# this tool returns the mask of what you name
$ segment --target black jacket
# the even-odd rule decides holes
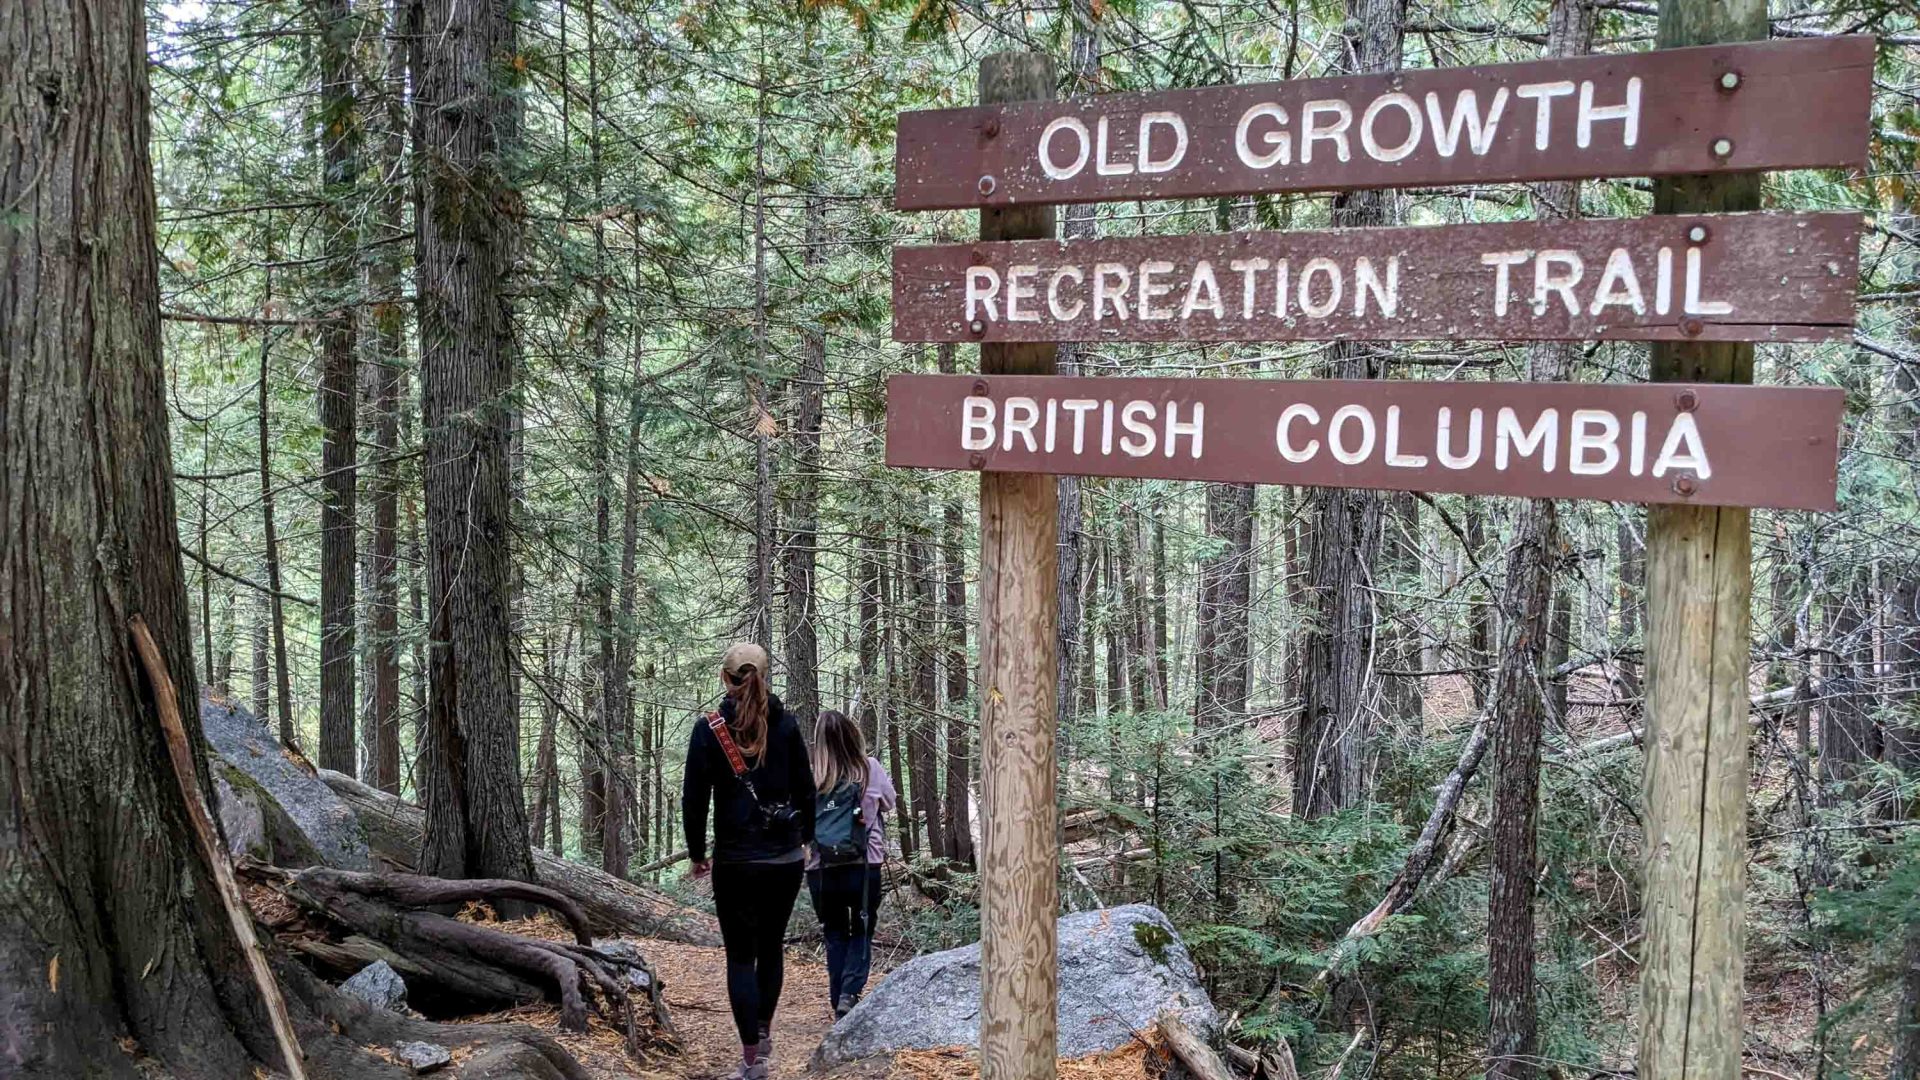
[[[796,811],[793,822],[784,827],[756,809],[746,786],[734,774],[729,761],[704,716],[694,721],[683,776],[682,808],[688,856],[697,862],[707,857],[706,827],[711,799],[714,830],[713,859],[730,863],[777,860],[814,839],[815,787],[808,751],[796,722],[786,714],[779,698],[769,695],[767,747],[758,760],[748,758],[750,778],[768,813],[789,805]],[[720,706],[723,717],[732,718],[734,701],[726,697]]]

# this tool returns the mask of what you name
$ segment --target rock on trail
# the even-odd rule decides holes
[[[1075,913],[1058,920],[1059,1056],[1077,1058],[1117,1049],[1154,1027],[1163,1013],[1176,1012],[1189,1028],[1205,1037],[1218,1027],[1218,1018],[1192,959],[1166,915],[1146,904]],[[980,948],[977,944],[919,957],[894,970],[824,1038],[814,1059],[822,1069],[904,1050],[979,1044]]]

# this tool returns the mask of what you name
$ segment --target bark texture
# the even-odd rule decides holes
[[[1526,1080],[1539,1075],[1534,895],[1542,734],[1548,722],[1563,715],[1565,683],[1552,677],[1553,657],[1563,652],[1554,645],[1554,571],[1562,542],[1556,505],[1552,500],[1536,499],[1519,503],[1501,607],[1502,646],[1494,679],[1490,721],[1494,754],[1488,915],[1489,1011],[1486,1076],[1503,1080]],[[1596,13],[1589,0],[1555,0],[1550,11],[1547,57],[1581,56],[1590,50]],[[1529,377],[1536,381],[1560,382],[1570,379],[1577,350],[1572,342],[1546,342],[1529,348]],[[1533,191],[1535,216],[1543,220],[1578,217],[1579,185],[1573,181],[1537,184]],[[1563,599],[1557,614],[1568,612]]]
[[[323,433],[320,519],[320,727],[319,760],[322,767],[351,772],[355,767],[355,647],[357,428],[356,334],[352,302],[359,245],[354,204],[360,137],[353,66],[358,24],[349,0],[317,0],[314,11],[317,20],[320,88],[319,124],[322,153],[322,291],[319,302],[321,360],[317,410]]]
[[[0,239],[0,551],[0,806],[0,983],[0,1074],[23,1077],[135,1077],[140,1068],[118,1039],[178,1078],[224,1080],[280,1060],[208,867],[191,844],[185,800],[173,776],[153,696],[131,642],[128,620],[140,614],[159,640],[165,666],[184,701],[197,699],[187,595],[181,566],[160,341],[153,194],[148,146],[148,59],[143,7],[130,1],[47,0],[0,7],[0,202],[9,210]],[[187,737],[201,740],[197,717],[188,709]],[[212,791],[203,764],[196,779],[203,793]]]
[[[510,432],[514,370],[511,311],[504,286],[512,268],[513,234],[523,207],[503,168],[511,155],[515,118],[510,74],[517,36],[503,4],[423,0],[421,25],[435,29],[420,40],[414,81],[419,301],[427,522],[429,636],[427,745],[420,779],[428,812],[420,868],[431,876],[533,879],[518,757],[517,704],[511,671]]]
[[[375,459],[368,488],[372,506],[368,592],[371,745],[367,754],[371,783],[382,791],[397,794],[400,789],[399,699],[400,695],[398,563],[398,507],[400,487],[399,431],[406,358],[405,330],[408,306],[400,302],[402,263],[399,244],[390,243],[404,228],[400,175],[405,149],[406,116],[400,90],[406,79],[406,52],[397,38],[404,29],[404,0],[395,0],[390,8],[387,50],[387,92],[383,112],[386,129],[380,153],[374,239],[384,243],[369,269],[374,344],[372,448]]]

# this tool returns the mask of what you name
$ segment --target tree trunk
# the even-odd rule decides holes
[[[972,739],[965,706],[968,693],[968,609],[966,593],[965,533],[964,512],[957,501],[947,503],[943,512],[943,556],[945,572],[943,606],[943,645],[946,655],[946,682],[943,707],[947,710],[945,790],[946,802],[947,858],[970,869],[975,863],[970,804]]]
[[[1469,499],[1464,525],[1465,547],[1462,552],[1462,574],[1471,576],[1475,582],[1464,591],[1470,600],[1468,642],[1463,665],[1472,669],[1470,679],[1476,709],[1485,709],[1492,688],[1493,680],[1492,666],[1495,660],[1493,641],[1496,618],[1496,599],[1489,594],[1489,581],[1479,560],[1487,550],[1487,516],[1479,499]]]
[[[819,515],[821,427],[826,376],[826,341],[824,328],[815,321],[803,328],[797,378],[794,388],[795,415],[791,438],[793,474],[786,518],[784,554],[786,595],[784,613],[786,690],[782,701],[810,740],[819,708],[816,572]],[[812,274],[826,262],[827,227],[825,198],[812,191],[806,196],[803,265]]]
[[[879,698],[884,691],[879,681],[882,644],[881,602],[882,592],[882,544],[875,531],[879,527],[875,521],[863,517],[856,555],[858,600],[857,695],[859,700],[858,715],[854,718],[860,725],[866,744],[875,755],[879,755]]]
[[[882,645],[884,665],[884,699],[881,718],[884,722],[887,756],[891,779],[902,800],[899,828],[899,837],[903,859],[910,864],[916,858],[918,829],[910,787],[911,770],[902,770],[907,761],[902,751],[901,729],[904,715],[901,671],[899,613],[901,608],[899,579],[902,575],[894,571],[892,545],[884,545],[880,550],[881,577],[879,581]]]
[[[1220,726],[1244,715],[1248,701],[1253,507],[1254,488],[1250,485],[1207,484],[1205,495],[1205,525],[1208,538],[1219,547],[1217,553],[1200,562],[1194,659],[1196,693],[1195,724],[1203,729]]]
[[[1874,687],[1870,610],[1872,600],[1868,570],[1864,566],[1851,575],[1841,595],[1831,599],[1822,704],[1819,713],[1819,803],[1826,808],[1840,807],[1858,798],[1855,781],[1880,755],[1880,733],[1875,714],[1879,703]]]
[[[636,844],[645,845],[645,837],[632,835],[641,780],[636,779],[634,749],[634,694],[631,680],[636,658],[638,585],[637,554],[641,492],[644,479],[640,465],[641,385],[644,373],[644,321],[641,315],[639,248],[636,227],[631,355],[631,366],[626,396],[625,466],[619,582],[619,603],[616,619],[615,669],[618,673],[619,705],[611,714],[616,722],[609,736],[613,748],[607,801],[620,818],[619,830],[602,828],[606,844],[621,844],[620,860],[607,859],[607,863],[620,866],[622,877]]]
[[[939,753],[936,696],[936,661],[938,653],[935,629],[933,574],[927,541],[915,514],[913,530],[903,542],[903,574],[910,599],[906,644],[909,668],[907,708],[903,711],[908,727],[907,751],[911,786],[910,812],[923,820],[929,856],[940,857],[947,851],[938,786]]]
[[[1091,656],[1091,648],[1085,639],[1085,617],[1080,590],[1084,552],[1082,478],[1062,475],[1057,480],[1057,579],[1058,599],[1056,717],[1063,737],[1058,744],[1063,763],[1071,756],[1071,733],[1076,710],[1083,702],[1081,675],[1083,652]],[[1102,56],[1101,6],[1092,0],[1070,0],[1073,23],[1069,62],[1070,96],[1085,96],[1097,93]],[[1064,208],[1062,232],[1067,240],[1090,239],[1098,235],[1095,205],[1083,203]],[[1059,375],[1080,375],[1083,343],[1060,343],[1055,351]],[[954,345],[943,345],[941,371],[952,372]]]
[[[1553,640],[1558,629],[1562,645],[1570,622],[1564,596],[1554,613],[1554,571],[1561,542],[1556,504],[1546,498],[1519,503],[1501,607],[1502,646],[1490,712],[1494,756],[1488,916],[1489,1012],[1486,1076],[1503,1080],[1528,1080],[1541,1074],[1535,989],[1535,893],[1541,737],[1549,716],[1564,718],[1563,682],[1551,676],[1552,657],[1566,653]],[[1548,58],[1580,56],[1590,51],[1596,15],[1590,0],[1555,0],[1549,12]],[[1529,377],[1536,382],[1564,382],[1571,377],[1576,356],[1575,342],[1545,342],[1529,348]],[[1534,211],[1539,220],[1579,217],[1579,185],[1575,182],[1553,182],[1533,186]]]
[[[253,712],[263,723],[267,722],[271,704],[271,649],[270,642],[271,598],[263,593],[256,596],[249,636],[250,645],[251,696]]]
[[[766,99],[763,68],[757,97],[755,140],[753,208],[755,353],[753,369],[747,381],[751,413],[749,419],[754,446],[754,505],[751,578],[752,588],[748,618],[751,638],[771,656],[773,649],[774,561],[777,548],[772,440],[778,428],[768,404],[767,383],[769,378],[768,309],[767,297],[765,185]]]
[[[400,655],[397,561],[398,503],[401,484],[399,426],[406,351],[405,326],[409,306],[400,301],[402,246],[392,242],[404,229],[400,175],[405,151],[405,108],[400,89],[406,80],[406,50],[400,45],[406,0],[394,0],[388,22],[386,130],[380,162],[380,191],[376,203],[376,239],[382,242],[381,254],[369,268],[375,335],[373,450],[376,458],[369,493],[373,504],[369,585],[369,664],[371,675],[372,784],[391,795],[400,792],[400,747],[399,706]]]
[[[268,586],[269,625],[271,633],[276,700],[280,740],[283,746],[298,751],[300,744],[293,717],[289,667],[286,647],[282,581],[270,449],[270,414],[269,395],[273,333],[269,330],[262,334],[257,392],[258,461],[261,486],[261,507],[265,544],[264,564]],[[266,294],[271,300],[271,276],[268,272]]]
[[[580,778],[580,787],[578,832],[582,857],[596,865],[601,864],[604,845],[606,800],[605,752],[601,739],[599,694],[601,689],[592,652],[597,639],[592,614],[590,581],[581,581],[575,595],[581,653],[579,668],[580,710],[578,715],[589,721],[573,725],[575,756]],[[591,551],[583,550],[583,566],[592,567]]]
[[[1312,490],[1310,516],[1315,524],[1307,589],[1311,615],[1303,651],[1302,700],[1295,727],[1293,808],[1299,816],[1316,817],[1356,804],[1367,787],[1364,746],[1379,687],[1368,675],[1375,644],[1376,612],[1371,586],[1380,548],[1384,498],[1379,492],[1319,487]],[[1376,73],[1400,69],[1405,0],[1346,0],[1347,21],[1342,30],[1342,71],[1353,74]],[[1381,190],[1356,190],[1335,197],[1331,223],[1344,228],[1386,225],[1393,219],[1392,194]],[[1384,374],[1384,348],[1371,342],[1336,342],[1327,351],[1329,374],[1342,378],[1375,378]]]
[[[530,816],[530,844],[542,847],[546,825],[553,809],[553,789],[558,771],[557,726],[560,711],[558,701],[553,695],[557,682],[552,643],[548,638],[542,646],[542,701],[541,724],[537,740],[534,773],[535,796]],[[571,647],[571,633],[563,636],[560,667],[564,667]],[[555,846],[552,853],[563,856],[564,851]]]
[[[142,5],[105,0],[45,0],[8,7],[0,27],[0,141],[8,147],[0,194],[11,220],[0,230],[0,530],[9,553],[0,566],[0,778],[7,810],[0,830],[0,985],[7,988],[0,1072],[23,1077],[144,1076],[139,1058],[180,1080],[223,1080],[282,1063],[234,930],[218,902],[212,868],[193,847],[185,798],[172,770],[151,686],[133,649],[128,620],[137,615],[152,629],[186,714],[181,718],[191,745],[201,745],[187,590],[179,547],[160,325],[148,119],[148,49]],[[195,784],[212,800],[204,759],[194,753]]]
[[[337,771],[352,772],[356,766],[355,576],[356,570],[357,410],[358,390],[353,292],[358,251],[356,194],[360,137],[353,67],[359,29],[350,0],[315,0],[320,86],[319,120],[323,177],[320,369],[317,411],[323,434],[320,521],[320,621],[319,764]]]
[[[533,866],[521,790],[517,712],[511,669],[513,632],[507,603],[513,576],[509,543],[511,488],[509,448],[514,369],[512,310],[505,287],[522,201],[503,169],[515,153],[514,90],[504,73],[513,69],[517,33],[502,1],[422,0],[419,64],[413,74],[419,211],[416,217],[429,576],[429,695],[424,776],[426,819],[420,870],[434,876],[532,880]]]

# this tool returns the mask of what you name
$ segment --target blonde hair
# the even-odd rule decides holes
[[[863,737],[859,727],[838,711],[826,710],[817,719],[811,755],[811,762],[818,792],[825,795],[846,783],[855,783],[864,791],[868,775],[867,762]]]

